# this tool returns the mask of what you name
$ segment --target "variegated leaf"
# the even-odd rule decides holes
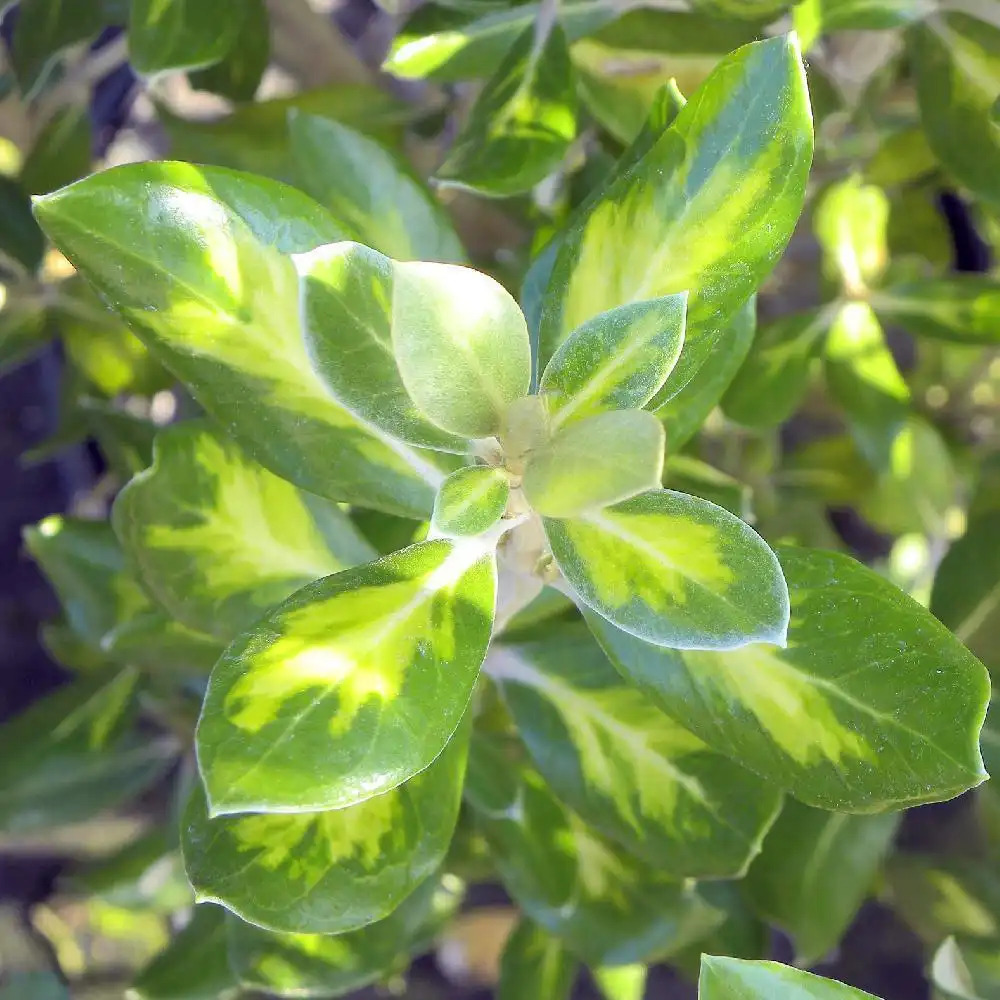
[[[703,901],[694,890],[666,877],[612,845],[554,798],[539,775],[520,758],[519,748],[476,735],[471,749],[466,794],[491,848],[499,876],[527,917],[560,939],[583,960],[591,964],[626,964],[666,957],[701,937],[721,919],[721,914]]]
[[[546,517],[574,518],[660,487],[663,472],[665,432],[656,416],[642,410],[630,409],[599,412],[562,428],[547,443],[531,451],[523,477],[524,494],[534,510]]]
[[[651,693],[667,713],[719,751],[817,808],[851,812],[874,812],[948,798],[980,783],[986,776],[977,742],[990,692],[986,671],[931,614],[878,575],[841,554],[784,547],[778,550],[791,595],[792,615],[787,648],[761,643],[730,651],[673,651],[641,642],[592,613],[587,620],[613,663],[624,675]],[[906,697],[902,697],[898,678],[907,677]]]
[[[399,786],[350,807],[321,812],[236,814],[210,818],[203,790],[199,786],[191,796],[182,821],[182,844],[186,871],[199,900],[219,903],[246,921],[270,930],[299,934],[335,934],[355,930],[385,918],[440,867],[449,846],[458,815],[468,747],[468,726],[464,724],[431,765]]]
[[[212,673],[197,731],[198,760],[213,815],[255,810],[292,812],[347,807],[387,791],[424,769],[440,753],[463,716],[490,639],[495,599],[495,541],[468,539],[457,542],[442,539],[419,543],[369,564],[343,571],[302,588],[230,645]]]
[[[452,876],[428,878],[388,916],[360,929],[339,934],[286,934],[263,930],[234,917],[228,919],[228,960],[243,988],[281,997],[337,997],[352,993],[394,972],[398,966],[429,946],[443,923],[454,914],[462,898],[462,883]]]
[[[487,661],[487,673],[498,684],[534,762],[554,792],[595,829],[612,838],[660,872],[678,877],[727,877],[740,874],[754,856],[779,807],[782,793],[715,751],[663,713],[644,693],[621,678],[583,626],[572,626],[533,641],[494,648]]]
[[[443,208],[411,173],[407,167],[376,141],[330,118],[293,111],[289,121],[289,136],[299,185],[323,205],[347,228],[355,239],[393,258],[403,260],[428,260],[461,263],[465,257],[462,246]]]
[[[746,523],[708,501],[667,490],[655,490],[616,505],[566,520],[546,518],[545,529],[557,565],[584,604],[627,632],[647,642],[684,649],[728,649],[755,642],[784,643],[788,619],[788,591],[777,560],[766,544]]]
[[[814,1000],[879,1000],[869,994],[829,979],[772,962],[744,960],[706,955],[702,957],[699,981],[699,1000]]]
[[[553,355],[541,377],[539,391],[545,395],[553,427],[610,409],[641,409],[657,394],[677,362],[683,347],[687,293],[682,292],[656,299],[632,303],[601,313],[572,332]]]
[[[194,421],[167,428],[156,437],[153,466],[133,479],[119,495],[114,506],[114,526],[145,586],[172,615],[189,627],[227,641],[252,625],[265,611],[308,583],[376,556],[336,504],[300,490],[247,458],[240,448],[205,422]]]
[[[540,359],[548,359],[574,328],[612,307],[689,290],[685,350],[658,397],[660,403],[679,392],[711,355],[726,324],[765,278],[784,248],[801,209],[812,152],[811,116],[800,55],[794,35],[745,46],[725,58],[633,169],[619,176],[562,242],[550,278],[540,326]]]
[[[157,359],[167,366],[255,459],[275,473],[311,491],[412,517],[428,515],[436,488],[444,478],[438,459],[404,444],[368,425],[333,398],[314,368],[298,322],[299,279],[290,256],[342,238],[339,228],[317,204],[290,187],[227,170],[176,163],[144,163],[124,166],[97,174],[35,202],[35,214],[48,235],[135,330]]]
[[[495,526],[505,512],[510,494],[510,477],[502,467],[475,466],[458,470],[444,481],[436,499],[432,521],[433,528],[442,535],[461,536],[482,534]]]

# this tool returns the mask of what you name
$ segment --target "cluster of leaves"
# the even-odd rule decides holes
[[[109,519],[52,516],[26,531],[26,543],[65,609],[43,638],[75,680],[0,728],[0,833],[20,839],[103,815],[176,777],[163,822],[72,878],[67,896],[90,895],[106,928],[113,913],[152,916],[133,993],[149,1000],[228,996],[244,988],[284,996],[338,996],[397,975],[456,919],[469,886],[499,881],[521,914],[500,963],[499,997],[566,998],[582,965],[609,999],[640,997],[652,962],[699,978],[701,999],[846,1000],[868,994],[769,962],[768,924],[786,932],[805,966],[828,956],[874,887],[923,938],[941,997],[987,1000],[1000,988],[997,805],[989,789],[975,791],[961,851],[891,852],[902,809],[966,793],[987,777],[979,745],[1000,623],[1000,528],[994,467],[1000,284],[987,275],[954,275],[937,191],[960,190],[986,241],[1000,233],[1000,22],[986,0],[719,0],[629,8],[602,0],[512,5],[472,0],[422,6],[400,26],[384,68],[429,84],[417,108],[388,97],[347,60],[343,82],[273,100],[251,101],[289,22],[323,41],[330,26],[301,1],[263,4],[22,0],[9,50],[28,152],[0,185],[0,265],[9,279],[0,320],[0,361],[14,362],[59,334],[67,369],[63,426],[42,454],[75,438],[95,438],[108,465]],[[90,42],[109,25],[127,25],[127,50],[176,159],[90,172]],[[869,567],[851,558],[828,513],[850,504],[886,541]],[[189,121],[167,102],[178,75],[237,104],[217,122]],[[436,167],[433,192],[404,157]],[[181,911],[191,920],[167,943],[163,927]],[[794,248],[819,244],[819,267],[800,261]],[[474,102],[448,84],[484,79]]]

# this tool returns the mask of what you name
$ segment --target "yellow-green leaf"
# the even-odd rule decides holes
[[[758,641],[783,643],[788,621],[788,593],[776,556],[748,525],[711,502],[666,490],[654,490],[627,501],[568,520],[546,519],[545,527],[556,563],[583,603],[625,631],[648,642],[685,649],[727,649]]]
[[[458,470],[445,480],[437,496],[432,521],[433,526],[440,534],[453,536],[480,535],[495,526],[505,512],[510,494],[510,477],[504,469],[484,466],[476,466]]]
[[[213,815],[260,809],[292,812],[346,807],[385,792],[423,770],[442,750],[464,714],[490,638],[495,600],[494,543],[469,538],[458,543],[442,540],[422,542],[368,564],[335,574],[303,588],[232,643],[212,673],[197,732],[198,759]]]
[[[550,441],[529,454],[523,480],[524,495],[536,511],[546,517],[574,518],[660,487],[663,470],[665,435],[662,425],[654,415],[641,410],[610,410],[592,415],[559,430]]]
[[[457,821],[468,748],[468,726],[463,725],[429,767],[395,788],[353,806],[324,812],[238,814],[211,818],[202,788],[196,788],[184,813],[182,843],[186,871],[199,900],[220,903],[241,918],[266,929],[295,934],[335,934],[354,930],[385,918],[442,865]]]
[[[192,421],[166,429],[156,437],[153,466],[133,479],[115,500],[114,527],[144,585],[171,614],[191,628],[227,641],[246,629],[268,609],[308,583],[376,556],[336,504],[300,490],[247,458],[240,448],[205,422]]]

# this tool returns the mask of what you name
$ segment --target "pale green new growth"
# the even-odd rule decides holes
[[[496,525],[506,510],[510,494],[510,478],[503,468],[477,466],[458,470],[444,481],[436,499],[432,522],[434,529],[443,535],[461,536],[482,534]]]

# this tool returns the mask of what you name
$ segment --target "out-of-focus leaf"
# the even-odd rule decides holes
[[[494,76],[489,79],[471,110],[466,125],[453,144],[448,157],[435,174],[439,180],[501,198],[527,191],[548,176],[560,163],[576,133],[576,91],[572,65],[563,29],[556,23],[542,41],[533,25],[520,34]]]
[[[40,300],[32,298],[23,299],[13,298],[5,302],[0,312],[0,373],[14,367],[46,343],[51,333],[46,323],[46,311]]]
[[[793,939],[799,964],[813,964],[835,947],[871,889],[876,872],[889,848],[901,816],[895,813],[860,816],[819,811],[789,799],[764,841],[763,851],[752,864],[745,880],[750,900],[763,917],[785,930]]]
[[[41,262],[44,251],[44,237],[32,215],[30,199],[18,182],[0,175],[0,274],[10,269],[3,257],[7,257],[29,273],[33,273]]]
[[[979,345],[1000,343],[1000,283],[991,278],[970,274],[960,274],[944,278],[933,278],[889,286],[878,291],[872,298],[872,306],[885,322],[896,324],[915,334],[951,342]]]
[[[501,960],[500,979],[497,988],[497,1000],[523,1000],[529,996],[534,1000],[568,1000],[579,964],[557,939],[529,920],[522,919],[508,938]]]
[[[837,280],[849,295],[862,295],[867,287],[880,277],[888,262],[887,239],[886,235],[890,203],[881,188],[871,184],[864,184],[859,177],[854,176],[828,187],[814,211],[813,225],[824,255],[824,270],[829,278]]]
[[[20,178],[21,187],[30,195],[45,194],[77,179],[89,171],[92,159],[92,129],[89,109],[84,105],[70,105],[59,112],[46,125],[36,138],[23,163]]]
[[[330,119],[293,110],[290,114],[289,131],[298,184],[329,210],[343,227],[360,242],[398,260],[421,260],[461,263],[465,257],[462,246],[442,207],[401,161],[373,139]]]
[[[216,93],[238,102],[252,101],[270,58],[270,24],[265,0],[240,0],[238,6],[229,12],[237,22],[234,39],[228,52],[220,61],[191,75],[191,82],[195,87]]]
[[[213,0],[209,4],[198,0],[132,0],[129,18],[129,51],[131,64],[138,73],[150,75],[172,70],[198,68],[218,63],[232,50],[239,36],[247,0]]]
[[[950,936],[938,948],[933,957],[930,973],[932,981],[936,989],[935,1000],[998,1000],[1000,996],[1000,948],[995,944],[987,945],[966,941],[961,942]]]

